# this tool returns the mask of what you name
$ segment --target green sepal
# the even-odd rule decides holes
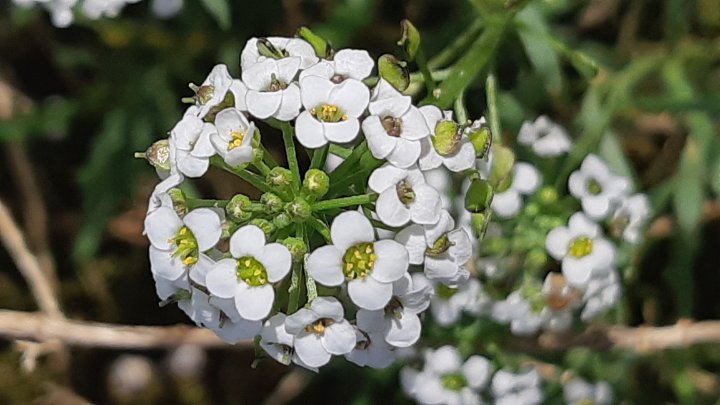
[[[405,19],[401,21],[401,39],[397,42],[398,46],[401,46],[410,61],[414,60],[420,46],[421,40],[419,32],[413,24],[409,20]]]
[[[300,27],[297,32],[297,36],[302,39],[308,42],[313,48],[317,56],[321,58],[328,59],[332,59],[334,51],[327,40],[316,34],[306,27]]]
[[[401,92],[405,91],[408,87],[410,83],[410,75],[407,67],[407,63],[399,60],[392,55],[388,54],[383,54],[378,61],[378,67],[379,75],[396,89]]]

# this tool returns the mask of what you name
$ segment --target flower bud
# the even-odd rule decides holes
[[[472,125],[464,129],[464,133],[468,136],[475,150],[477,158],[483,158],[488,154],[493,138],[491,130],[485,124],[485,119],[473,121]]]
[[[236,194],[228,203],[225,209],[228,216],[232,220],[238,222],[243,222],[248,220],[252,217],[252,213],[249,208],[252,203],[250,199],[246,196],[242,194]]]
[[[418,50],[420,46],[421,40],[418,30],[409,20],[405,19],[401,21],[401,28],[402,32],[401,37],[397,44],[402,47],[409,59],[410,60],[414,60]]]
[[[300,197],[296,197],[293,201],[286,204],[285,207],[285,211],[290,217],[290,218],[296,222],[302,222],[310,217],[312,213],[312,209],[309,203],[304,199]]]
[[[285,52],[277,48],[271,41],[266,38],[258,38],[256,44],[259,54],[266,57],[273,59],[281,59],[287,56]]]
[[[547,262],[547,255],[544,249],[540,248],[536,248],[529,251],[526,256],[525,261],[526,266],[530,268],[534,268],[538,269],[544,267]]]
[[[286,227],[290,225],[292,221],[291,217],[287,214],[283,212],[282,212],[274,216],[272,220],[273,224],[275,225],[277,229],[281,229]]]
[[[332,59],[333,53],[333,49],[325,39],[316,34],[306,27],[300,27],[297,32],[297,36],[303,39],[309,43],[313,48],[317,56],[321,58],[328,59]]]
[[[493,161],[488,180],[492,186],[497,187],[510,175],[515,161],[514,153],[508,148],[501,145],[493,145]]]
[[[268,214],[273,214],[277,213],[282,210],[284,203],[280,197],[273,193],[265,192],[267,193],[262,194],[260,198],[260,202],[264,207],[264,211]]]
[[[249,222],[250,225],[254,225],[261,229],[265,233],[266,238],[270,238],[271,234],[276,230],[275,225],[271,222],[265,219],[255,218]]]
[[[266,178],[267,183],[271,184],[272,186],[279,187],[285,187],[291,185],[292,181],[292,175],[290,170],[286,168],[278,166],[272,169],[268,174]]]
[[[465,209],[473,213],[482,213],[486,212],[490,205],[494,196],[493,189],[488,183],[487,181],[480,179],[474,179],[472,182],[465,196]]]
[[[163,171],[170,171],[170,147],[168,139],[162,139],[154,143],[145,151],[144,156],[151,165],[156,168]]]
[[[302,239],[295,237],[289,237],[279,241],[282,244],[288,248],[292,257],[295,262],[301,262],[304,260],[304,256],[308,253],[308,249],[306,244]]]
[[[443,156],[448,156],[456,152],[459,145],[460,137],[459,128],[458,124],[450,120],[441,120],[436,125],[434,129],[434,134],[431,138],[431,141],[437,153]]]
[[[406,62],[400,61],[390,54],[383,54],[378,61],[378,67],[379,75],[396,89],[401,92],[407,89],[410,83],[410,77]]]
[[[538,198],[540,203],[544,205],[550,205],[555,204],[558,200],[558,195],[557,191],[554,187],[550,186],[545,186],[540,189],[538,193]]]
[[[178,216],[182,217],[186,214],[188,210],[187,206],[186,197],[184,193],[181,189],[177,188],[173,188],[167,191],[173,204],[173,208],[178,215]]]
[[[324,171],[317,169],[311,169],[306,172],[304,181],[303,182],[303,188],[308,194],[316,198],[321,198],[328,192],[330,181],[329,176]]]

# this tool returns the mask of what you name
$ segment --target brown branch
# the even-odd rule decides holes
[[[22,275],[26,280],[39,308],[49,316],[56,318],[63,318],[58,301],[53,288],[42,269],[37,259],[30,251],[18,226],[13,219],[11,214],[4,203],[0,200],[0,235],[0,239],[7,249],[16,264]]]

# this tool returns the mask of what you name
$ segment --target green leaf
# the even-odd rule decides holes
[[[532,5],[519,12],[515,20],[517,32],[524,47],[529,60],[542,77],[545,83],[547,90],[551,93],[558,93],[562,87],[562,78],[558,54],[553,45],[550,30],[539,10]]]
[[[229,2],[226,0],[201,0],[201,3],[217,22],[221,29],[226,30],[230,29],[231,21],[231,12]]]
[[[681,156],[679,169],[675,181],[675,189],[673,201],[678,223],[682,231],[689,233],[694,232],[698,225],[701,217],[703,200],[704,200],[703,180],[704,176],[704,165],[701,152],[697,143],[692,137],[688,137],[686,144]]]
[[[637,184],[637,179],[636,174],[624,152],[624,151],[617,134],[612,131],[606,131],[603,136],[600,142],[598,153],[605,161],[613,172],[633,180],[634,183]]]

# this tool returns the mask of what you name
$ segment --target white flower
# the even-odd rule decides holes
[[[299,38],[271,37],[261,39],[269,42],[282,56],[280,59],[287,57],[300,57],[300,69],[305,69],[318,62],[318,58],[315,53],[311,45],[307,42]],[[245,71],[257,63],[271,58],[261,55],[258,49],[258,38],[250,38],[241,53],[241,70]]]
[[[570,328],[572,320],[573,312],[581,303],[582,293],[581,291],[569,285],[563,275],[556,273],[548,273],[543,284],[542,291],[546,304],[541,313],[544,329],[554,332],[562,332],[566,331]]]
[[[541,183],[541,175],[535,166],[524,162],[518,162],[513,167],[511,177],[511,182],[508,188],[504,191],[495,193],[491,205],[494,214],[502,218],[512,218],[519,212],[522,207],[522,195],[530,195],[536,191]]]
[[[393,165],[402,168],[407,168],[416,163],[421,154],[421,145],[420,140],[429,136],[430,131],[420,110],[413,105],[410,96],[404,96],[389,85],[385,80],[381,79],[374,92],[374,96],[368,107],[370,114],[362,123],[363,132],[367,140],[368,146],[373,156],[378,159],[385,159]],[[389,87],[384,91],[380,91],[384,87]]]
[[[327,363],[332,355],[343,355],[349,353],[356,345],[355,329],[344,317],[344,311],[339,301],[333,297],[318,297],[311,302],[310,308],[302,308],[286,318],[285,323],[286,332],[295,336],[295,353],[302,362],[310,367],[319,367]]]
[[[334,54],[332,60],[327,60],[323,59],[314,65],[303,70],[300,75],[300,80],[307,76],[317,76],[324,77],[338,83],[348,78],[358,80],[362,80],[368,77],[371,73],[374,66],[374,61],[366,50],[343,49]]]
[[[245,101],[249,113],[261,119],[272,117],[282,121],[288,121],[297,117],[301,106],[300,89],[293,81],[298,71],[301,61],[299,57],[288,57],[278,60],[266,59],[253,65],[242,72],[242,81],[247,87]]]
[[[295,352],[294,347],[294,341],[295,337],[287,332],[285,328],[286,315],[282,313],[278,313],[268,319],[263,326],[261,333],[260,347],[271,357],[282,364],[288,365],[292,362],[313,371],[317,371],[317,369],[309,366],[302,362]]]
[[[593,384],[586,381],[579,377],[575,377],[563,385],[563,395],[564,399],[568,405],[581,405],[585,404],[606,405],[613,403],[613,394],[611,386],[607,382],[603,381]]]
[[[615,260],[615,247],[603,237],[600,227],[589,219],[581,212],[577,212],[570,217],[568,227],[559,227],[552,230],[547,236],[545,244],[547,250],[553,258],[562,262],[562,272],[570,285],[583,288],[587,283],[595,269],[599,270],[612,266]]]
[[[282,280],[289,272],[292,260],[290,253],[286,247],[278,243],[266,244],[265,235],[261,229],[253,225],[247,225],[238,229],[230,239],[230,252],[234,258],[220,260],[206,276],[207,289],[213,296],[226,299],[233,298],[236,309],[243,318],[251,320],[261,320],[269,314],[273,304],[275,295],[272,284]]]
[[[352,301],[361,308],[375,310],[384,308],[391,299],[393,288],[393,282],[403,277],[408,267],[408,252],[402,245],[392,240],[375,241],[374,230],[369,220],[357,211],[346,211],[335,218],[331,226],[331,236],[333,244],[320,247],[311,253],[306,263],[308,274],[317,282],[326,286],[340,286],[346,279],[348,283],[348,293]]]
[[[408,367],[401,369],[401,383],[405,392],[419,403],[426,404],[472,405],[481,403],[479,392],[488,382],[491,370],[490,362],[486,358],[475,355],[463,362],[457,349],[451,346],[444,346],[434,350],[426,349],[424,369],[420,372]]]
[[[167,206],[162,206],[147,214],[145,221],[145,231],[151,243],[149,250],[150,259],[154,273],[170,280],[174,280],[184,275],[187,269],[197,264],[203,257],[200,253],[208,250],[215,246],[221,237],[221,219],[215,211],[207,208],[200,208],[191,211],[181,219],[173,209]]]
[[[597,272],[589,281],[583,297],[585,305],[581,313],[581,320],[586,321],[591,320],[606,310],[617,305],[622,293],[622,288],[617,271],[611,267],[601,272]]]
[[[422,327],[419,315],[428,308],[433,291],[429,285],[414,286],[411,276],[407,272],[403,277],[393,283],[393,296],[390,301],[383,309],[372,311],[360,309],[357,314],[358,326],[361,322],[365,325],[374,325],[373,331],[380,332],[380,336],[386,340],[388,344],[398,347],[409,347],[416,343],[420,336]]]
[[[141,0],[84,0],[82,4],[82,10],[86,17],[93,19],[98,19],[104,16],[107,17],[116,17],[126,4],[135,3],[139,2]]]
[[[216,150],[223,158],[228,165],[235,167],[245,163],[251,162],[253,158],[253,150],[252,143],[255,132],[255,127],[254,123],[250,123],[238,109],[234,108],[228,108],[223,110],[216,115],[214,124],[217,130],[210,135],[210,139]]]
[[[481,287],[480,283],[477,279],[471,278],[457,287],[450,287],[442,283],[429,280],[419,273],[412,274],[413,284],[416,289],[426,286],[433,287],[435,294],[431,297],[430,306],[430,311],[435,321],[440,325],[446,327],[455,324],[460,318],[464,310],[473,309]]]
[[[543,400],[543,394],[540,388],[540,377],[538,373],[535,369],[529,369],[526,371],[515,374],[509,371],[503,369],[496,372],[491,383],[491,391],[495,400],[495,404],[508,405],[515,405],[519,404],[528,405],[540,404]]]
[[[351,352],[345,355],[346,359],[360,366],[366,366],[374,368],[385,368],[392,364],[396,358],[394,348],[385,339],[385,325],[381,318],[362,316],[358,313],[356,331],[357,342],[355,346]],[[360,311],[366,311],[361,309]]]
[[[212,69],[210,73],[200,86],[196,90],[195,102],[198,107],[196,111],[197,117],[204,118],[210,111],[214,107],[223,102],[228,91],[233,83],[233,80],[229,73],[226,65],[222,64],[218,64]]]
[[[328,79],[317,76],[306,76],[300,82],[302,103],[305,109],[298,117],[296,123],[296,135],[299,142],[307,148],[318,148],[330,142],[339,143],[346,143],[355,139],[358,134],[360,125],[358,118],[365,110],[369,101],[369,90],[362,82],[352,79],[347,79],[338,85]]]
[[[155,186],[148,201],[148,212],[149,212],[163,205],[172,206],[172,202],[167,192],[180,184],[184,181],[184,176],[178,168],[177,161],[177,149],[175,146],[175,140],[172,138],[168,138],[168,154],[169,172],[164,173],[160,170],[156,170],[163,180]]]
[[[429,170],[443,165],[449,170],[455,172],[460,172],[471,168],[475,164],[476,153],[474,147],[467,135],[464,131],[455,131],[453,134],[446,131],[438,131],[443,124],[452,122],[451,113],[444,114],[439,108],[431,105],[427,105],[419,109],[425,119],[427,125],[432,135],[421,140],[421,152],[418,164],[421,170]]]
[[[450,197],[452,186],[452,180],[447,171],[442,168],[438,168],[432,169],[423,172],[426,182],[438,191],[441,197],[442,204],[442,208],[446,210],[452,209],[452,198]]]
[[[200,177],[206,172],[209,166],[209,158],[216,153],[215,149],[210,141],[211,135],[217,131],[212,124],[205,123],[194,114],[199,110],[195,107],[190,107],[183,117],[175,126],[170,133],[176,150],[175,153],[178,171],[189,177]]]
[[[504,300],[496,301],[493,306],[491,312],[491,317],[496,321],[503,324],[510,324],[511,331],[514,335],[525,336],[531,335],[537,332],[542,323],[542,318],[539,313],[534,312],[530,303],[522,295],[521,291],[517,290],[508,295]]]
[[[614,175],[603,161],[594,154],[589,154],[584,160],[579,170],[575,171],[570,175],[568,184],[570,193],[581,201],[584,212],[593,220],[605,219],[629,190],[630,186],[629,180],[622,176]]]
[[[641,233],[643,226],[651,213],[650,203],[646,195],[641,193],[638,193],[631,196],[623,198],[618,204],[611,217],[611,224],[614,232],[620,234],[625,241],[632,244],[636,244],[642,241],[643,237]]]
[[[211,330],[222,339],[227,342],[233,344],[246,339],[251,339],[259,333],[262,325],[261,322],[248,320],[241,317],[232,311],[226,312],[219,308],[213,305],[212,297],[210,297],[200,290],[193,288],[192,293],[191,304],[188,316],[199,326],[205,327]]]
[[[429,279],[443,282],[450,285],[455,285],[463,282],[469,275],[465,266],[472,256],[472,242],[467,232],[463,228],[454,229],[454,221],[451,215],[445,210],[441,210],[439,219],[436,224],[423,226],[417,225],[412,225],[403,229],[394,238],[408,249],[410,264],[418,265],[424,263],[424,272]]]
[[[543,115],[537,118],[534,123],[528,122],[523,123],[518,135],[517,140],[519,144],[531,147],[535,154],[542,157],[555,157],[567,153],[570,149],[572,145],[570,138],[564,129],[560,126],[551,121],[548,117]]]
[[[437,223],[440,218],[441,208],[441,201],[439,193],[431,186],[426,184],[424,176],[417,167],[410,167],[406,169],[399,168],[389,164],[385,165],[373,171],[369,178],[368,185],[370,189],[379,194],[376,204],[376,212],[380,220],[387,225],[395,227],[405,225],[410,221],[414,223],[429,225]]]

